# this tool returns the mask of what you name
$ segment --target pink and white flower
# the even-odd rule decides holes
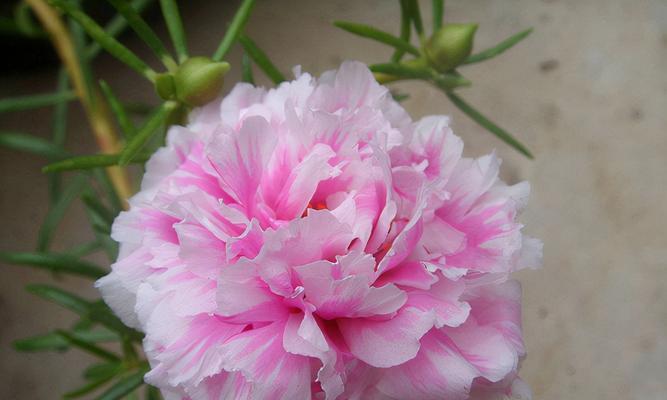
[[[112,272],[97,283],[105,299],[125,323],[146,333],[144,347],[152,368],[145,378],[171,399],[406,399],[527,398],[531,395],[516,373],[525,352],[521,329],[520,285],[508,277],[515,269],[540,266],[541,242],[523,236],[516,218],[530,191],[527,182],[509,186],[498,179],[499,159],[493,154],[476,159],[462,158],[463,142],[450,131],[448,117],[431,116],[414,123],[362,63],[348,62],[316,79],[304,73],[270,91],[239,83],[226,98],[194,111],[187,127],[171,127],[166,145],[149,160],[141,191],[130,200],[130,210],[121,214],[113,225],[113,238],[122,245]]]

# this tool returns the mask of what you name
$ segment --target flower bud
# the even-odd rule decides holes
[[[179,66],[173,77],[174,87],[176,98],[186,104],[192,106],[201,106],[213,100],[221,91],[224,81],[224,76],[230,68],[229,64],[225,62],[215,62],[207,57],[192,57]]]
[[[173,75],[169,73],[161,73],[156,76],[155,84],[155,88],[159,96],[164,100],[170,100],[175,98],[175,89]]]
[[[423,49],[428,60],[434,68],[441,72],[445,72],[453,69],[462,63],[470,54],[472,50],[474,37],[478,24],[446,24],[431,36]]]

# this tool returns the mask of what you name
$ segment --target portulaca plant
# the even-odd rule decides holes
[[[529,184],[508,185],[498,178],[500,160],[493,154],[475,158],[462,157],[463,143],[451,130],[448,116],[430,116],[414,122],[398,102],[404,97],[382,85],[405,79],[422,80],[440,89],[456,106],[490,132],[528,157],[532,154],[510,134],[496,125],[460,97],[457,90],[471,84],[460,71],[465,65],[492,59],[528,35],[528,29],[483,52],[472,53],[476,24],[443,24],[444,1],[432,1],[433,33],[426,35],[417,1],[402,0],[399,36],[357,23],[335,22],[339,28],[396,48],[389,62],[369,65],[350,60],[318,77],[295,67],[290,81],[243,31],[255,1],[243,0],[220,44],[211,56],[190,55],[175,0],[159,1],[175,53],[171,52],[140,15],[150,1],[107,0],[119,13],[105,28],[99,25],[73,0],[24,0],[42,27],[16,25],[18,31],[41,29],[49,36],[62,62],[57,93],[1,100],[0,111],[52,106],[56,115],[52,142],[17,133],[0,133],[1,145],[46,156],[52,206],[40,232],[35,253],[0,253],[2,261],[92,278],[103,299],[87,299],[52,285],[32,285],[27,290],[73,311],[81,318],[74,326],[15,342],[20,351],[81,349],[101,360],[82,371],[88,383],[64,395],[68,399],[94,394],[96,398],[241,399],[529,399],[530,389],[517,375],[525,353],[521,323],[521,289],[512,272],[541,265],[541,241],[525,236],[516,217],[528,200]],[[161,104],[150,111],[142,124],[136,126],[127,106],[104,81],[96,80],[90,63],[103,48],[152,83]],[[51,238],[68,205],[80,199],[85,204],[96,238],[59,254],[50,251]],[[75,156],[64,150],[67,102],[76,99],[82,104],[100,147],[100,154]],[[129,26],[152,50],[165,68],[157,72],[113,37]],[[220,93],[229,68],[242,68],[244,78],[227,93]],[[136,194],[125,166],[134,163],[146,167]],[[252,63],[276,84],[272,89],[254,86]],[[112,264],[110,269],[92,264],[85,256],[104,250]],[[237,41],[245,52],[239,66],[224,60]],[[413,30],[420,45],[410,44]]]

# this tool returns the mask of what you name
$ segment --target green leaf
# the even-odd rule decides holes
[[[0,113],[12,112],[24,110],[28,110],[43,107],[71,101],[76,99],[76,95],[73,91],[69,91],[52,93],[23,96],[11,98],[0,99]]]
[[[452,101],[452,103],[472,119],[480,125],[495,135],[500,139],[530,159],[533,159],[533,156],[529,150],[508,132],[503,129],[491,121],[453,92],[446,92],[447,97]]]
[[[144,43],[146,43],[167,68],[171,69],[175,69],[177,66],[175,61],[169,54],[165,46],[156,34],[127,0],[107,0],[125,18],[130,26]]]
[[[459,74],[453,70],[453,72],[441,73],[435,75],[433,79],[436,85],[440,88],[445,91],[449,91],[455,88],[469,86],[473,83]]]
[[[411,19],[409,11],[409,5],[407,0],[400,0],[401,18],[400,39],[407,43],[411,42],[410,41],[411,29]],[[392,56],[391,61],[395,63],[401,60],[405,52],[401,50],[396,50]]]
[[[52,135],[54,144],[61,147],[65,145],[68,102],[59,102],[54,105],[54,110],[52,130]],[[57,85],[57,89],[56,93],[62,96],[66,96],[72,93],[69,89],[69,80],[67,72],[65,68],[61,67],[58,72]]]
[[[44,351],[66,351],[69,347],[69,342],[56,332],[51,333],[18,340],[14,342],[14,347],[19,351],[29,352]],[[94,343],[112,342],[120,340],[118,335],[106,330],[97,330],[93,331],[74,331],[70,333],[78,339],[87,342]]]
[[[369,69],[373,72],[391,75],[404,79],[413,79],[430,80],[434,75],[432,71],[425,67],[421,68],[408,66],[397,63],[382,63],[380,64],[374,64],[369,66]]]
[[[62,0],[48,0],[49,3],[59,8],[81,25],[91,38],[97,42],[112,55],[125,64],[153,82],[156,73],[138,57],[114,38],[108,34],[92,19],[83,12],[66,1]]]
[[[25,352],[52,351],[58,351],[60,352],[65,351],[70,347],[67,341],[59,335],[52,333],[49,334],[36,336],[28,338],[16,340],[13,343],[14,348],[18,351]]]
[[[113,215],[118,215],[123,209],[123,203],[117,192],[110,179],[107,171],[101,168],[97,168],[92,171],[94,177],[96,181],[99,185],[105,194],[108,201],[112,208]],[[134,159],[139,162],[143,155],[141,155]]]
[[[444,0],[432,0],[432,6],[433,28],[434,32],[441,28],[443,20],[444,12]]]
[[[485,50],[479,53],[469,56],[462,64],[471,64],[480,62],[494,57],[501,54],[505,51],[512,47],[528,36],[533,30],[533,28],[529,28],[510,37],[501,42],[495,46],[491,48]]]
[[[415,79],[422,80],[433,83],[443,90],[447,91],[457,87],[465,86],[469,86],[471,82],[455,72],[449,73],[439,73],[431,68],[423,66],[419,64],[408,65],[411,60],[405,63],[394,63],[374,64],[369,66],[370,70],[375,73],[379,73],[385,75],[382,77],[376,76],[376,79],[384,83],[400,80],[411,79]]]
[[[410,97],[409,94],[403,93],[396,91],[393,90],[390,92],[393,99],[397,102],[402,102],[406,100]]]
[[[55,230],[71,204],[78,196],[87,184],[87,177],[83,175],[77,175],[72,180],[65,188],[56,202],[52,204],[40,228],[38,235],[37,251],[43,252],[47,250],[51,242]]]
[[[171,101],[167,101],[161,105],[158,109],[138,131],[127,144],[123,150],[117,163],[122,166],[127,165],[137,156],[145,144],[149,141],[153,134],[157,131],[159,126],[163,124],[170,112],[177,107],[177,103]]]
[[[399,50],[412,54],[416,56],[420,56],[419,50],[406,41],[392,35],[388,33],[367,25],[341,21],[335,21],[334,25],[344,30],[357,35],[378,41],[379,42],[389,45]]]
[[[123,134],[126,140],[130,139],[135,134],[135,128],[123,105],[113,92],[109,85],[104,80],[100,80],[100,86],[104,95],[110,106],[117,120]]]
[[[119,334],[123,338],[127,338],[134,341],[141,341],[143,338],[143,334],[127,326],[117,317],[113,313],[110,308],[101,300],[91,304],[87,317],[94,321]]]
[[[6,263],[10,264],[28,266],[48,270],[54,272],[60,272],[97,279],[109,273],[98,266],[91,263],[66,254],[44,253],[12,252],[0,252],[0,260]]]
[[[48,37],[32,16],[32,11],[29,5],[25,2],[19,2],[14,7],[14,15],[13,22],[15,31],[10,33],[17,33],[32,38],[46,38]]]
[[[50,285],[29,285],[25,288],[30,292],[44,299],[59,305],[72,311],[83,317],[100,324],[124,337],[134,340],[142,340],[143,334],[123,324],[102,301],[93,303],[67,291]]]
[[[101,328],[93,330],[74,330],[70,333],[77,339],[92,343],[103,343],[116,342],[120,340],[120,338],[117,333],[112,332],[105,328]]]
[[[416,0],[407,0],[410,16],[416,31],[423,41],[424,33],[423,25],[419,6],[419,2]]]
[[[68,22],[69,29],[72,35],[74,47],[75,55],[78,61],[82,74],[83,82],[84,84],[85,98],[90,100],[91,105],[95,108],[97,99],[93,92],[95,91],[92,68],[90,63],[85,54],[87,42],[86,34],[81,25],[74,20],[70,18]],[[77,7],[80,7],[80,1],[73,2]]]
[[[69,256],[80,258],[88,255],[94,253],[102,248],[101,244],[98,240],[94,240],[87,243],[83,243],[75,246],[67,250],[66,252]]]
[[[279,71],[264,52],[256,45],[254,41],[244,34],[241,34],[238,39],[245,51],[250,57],[271,80],[276,85],[286,80],[280,71]]]
[[[90,155],[78,156],[52,163],[42,168],[42,172],[47,173],[76,170],[83,170],[118,165],[121,155],[119,154],[99,154],[95,155]],[[132,163],[142,163],[148,160],[151,155],[140,153],[131,160]]]
[[[212,58],[215,61],[220,61],[224,58],[235,41],[239,38],[254,6],[256,0],[243,0],[243,1],[232,20],[219,46],[215,52]]]
[[[123,367],[122,363],[114,362],[109,363],[104,363],[96,364],[92,365],[85,369],[83,373],[83,377],[88,380],[96,380],[102,378],[102,377],[113,376],[117,374],[122,371]]]
[[[81,397],[92,392],[96,390],[114,378],[115,374],[108,376],[104,376],[94,380],[76,389],[66,393],[63,396],[64,399],[72,399]]]
[[[86,207],[93,225],[93,229],[101,234],[110,235],[111,231],[111,225],[114,218],[113,213],[102,204],[97,197],[90,193],[86,193],[81,197]]]
[[[82,298],[57,287],[46,285],[37,284],[35,285],[28,285],[26,288],[29,292],[51,302],[55,303],[80,315],[87,315],[92,308],[92,304],[86,300]]]
[[[116,37],[128,27],[128,23],[124,16],[118,14],[112,18],[110,22],[105,25],[104,30],[110,37]],[[86,57],[89,61],[98,55],[102,48],[97,42],[93,42],[86,50]],[[131,3],[132,7],[140,14],[151,4],[153,0],[133,0]]]
[[[16,350],[24,352],[55,351],[66,351],[70,346],[67,340],[57,333],[52,332],[47,334],[35,336],[14,341],[13,345]],[[102,343],[118,341],[120,336],[107,330],[94,330],[92,331],[73,331],[71,332],[77,339],[91,343]]]
[[[98,232],[95,232],[96,238],[101,244],[111,263],[117,259],[119,246],[118,243],[111,239],[109,235],[102,234]]]
[[[101,395],[96,400],[117,400],[130,393],[143,384],[144,380],[145,369],[141,369],[141,370],[125,377],[116,382],[116,383]]]
[[[60,147],[49,141],[27,134],[15,132],[2,132],[0,135],[0,146],[13,150],[30,153],[50,158],[62,158],[66,153]]]
[[[126,109],[128,113],[143,116],[149,115],[154,110],[154,106],[147,104],[139,102],[130,102],[124,104]]]
[[[67,332],[62,330],[57,330],[56,333],[63,337],[70,345],[78,348],[90,354],[109,361],[114,362],[120,362],[120,357],[113,353],[96,345],[79,339]]]
[[[52,126],[52,141],[54,145],[60,148],[63,148],[65,144],[66,135],[68,103],[64,102],[60,102],[54,106]],[[58,174],[52,174],[48,176],[49,194],[51,203],[55,202],[60,195],[61,185],[61,176]],[[57,85],[57,93],[65,93],[69,88],[69,81],[66,69],[64,67],[60,67],[58,72]],[[50,161],[55,161],[55,159],[51,159]]]
[[[162,399],[158,389],[153,386],[147,384],[146,387],[146,397],[145,395],[146,400],[160,400]]]
[[[248,55],[244,52],[242,56],[241,64],[242,68],[242,81],[249,83],[253,85],[255,84],[253,74],[251,61]]]
[[[105,206],[96,195],[91,192],[87,192],[82,195],[82,199],[85,205],[92,211],[106,224],[111,225],[115,217],[114,213]]]
[[[160,0],[163,16],[165,21],[180,63],[184,62],[188,57],[187,45],[185,35],[185,33],[179,11],[175,0]]]
[[[65,399],[77,398],[89,393],[97,389],[124,371],[123,363],[117,362],[108,363],[95,364],[87,368],[84,372],[84,378],[90,381],[89,383],[79,388],[69,392],[64,395]]]

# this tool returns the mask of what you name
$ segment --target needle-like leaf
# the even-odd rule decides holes
[[[50,158],[61,158],[67,156],[62,149],[51,142],[31,135],[15,132],[2,132],[0,135],[0,146],[13,150],[30,153]]]
[[[40,228],[38,235],[37,251],[42,252],[47,250],[51,242],[55,230],[62,219],[65,213],[71,204],[88,184],[87,177],[83,175],[76,175],[73,179],[65,188],[56,202],[52,204]]]
[[[252,39],[245,35],[241,34],[238,39],[245,51],[259,67],[276,85],[286,80],[285,79],[281,72],[278,70],[268,57],[255,43]]]
[[[97,182],[100,186],[102,190],[106,195],[108,201],[112,208],[114,215],[117,215],[123,208],[123,203],[118,194],[110,179],[108,174],[106,170],[98,168],[92,170],[92,172]],[[142,158],[148,159],[144,155],[140,155],[135,158],[135,162],[143,162]]]
[[[253,74],[251,61],[248,55],[244,52],[242,56],[241,64],[242,68],[242,81],[255,85]]]
[[[95,364],[89,367],[84,370],[83,377],[88,380],[96,380],[102,377],[111,375],[112,376],[122,371],[123,367],[121,363],[113,362],[109,363],[105,363]]]
[[[501,42],[495,46],[491,48],[485,50],[479,53],[469,56],[462,64],[471,64],[480,62],[497,56],[501,54],[518,43],[529,35],[533,30],[533,28],[529,28],[510,37]]]
[[[90,193],[83,193],[82,198],[92,221],[94,230],[102,234],[110,235],[111,231],[111,227],[114,217],[111,211],[106,208],[99,200],[98,198]]]
[[[12,112],[37,108],[48,106],[64,102],[68,102],[77,98],[74,92],[67,90],[69,91],[52,93],[25,96],[10,98],[0,99],[0,113]]]
[[[78,296],[59,288],[53,286],[36,284],[37,285],[29,285],[25,288],[30,292],[46,300],[50,301],[70,310],[80,315],[86,316],[92,308],[92,304],[86,300]]]
[[[404,79],[413,79],[430,80],[434,74],[427,67],[421,68],[412,67],[397,63],[382,63],[380,64],[374,64],[369,66],[369,69],[373,72],[391,75]]]
[[[14,348],[19,351],[26,352],[53,351],[66,351],[69,347],[69,342],[57,333],[53,332],[45,334],[17,340],[13,342]],[[80,340],[92,343],[101,343],[116,342],[120,340],[118,335],[105,329],[98,329],[89,331],[72,331],[71,334]]]
[[[77,59],[81,72],[85,99],[83,103],[88,102],[93,107],[95,107],[98,100],[96,95],[92,94],[97,90],[94,86],[93,73],[90,61],[85,55],[88,38],[84,29],[78,22],[71,18],[67,20],[70,31],[76,59]],[[78,9],[80,6],[80,1],[74,1],[72,2]]]
[[[120,154],[99,154],[97,155],[90,155],[78,156],[70,158],[50,164],[42,168],[42,172],[47,173],[77,170],[82,170],[119,165]],[[147,154],[140,153],[131,160],[132,163],[144,163],[150,156]]]
[[[102,245],[98,240],[94,240],[89,242],[76,245],[70,248],[65,252],[72,257],[80,258],[86,256],[95,252],[101,249]]]
[[[181,17],[175,0],[160,0],[163,16],[167,26],[174,47],[176,51],[177,56],[180,63],[184,62],[188,57],[187,45],[185,33]]]
[[[101,387],[105,384],[113,379],[117,374],[115,371],[113,374],[111,374],[97,378],[76,389],[66,393],[63,396],[64,399],[73,399],[81,397],[94,391]]]
[[[118,161],[118,164],[122,166],[127,165],[137,156],[143,147],[149,140],[152,136],[165,121],[170,112],[176,108],[178,104],[172,101],[167,101],[161,105],[158,109],[137,132],[126,145],[122,152]]]
[[[146,391],[146,400],[160,400],[161,398],[160,394],[158,389],[153,386],[147,384]]]
[[[500,139],[530,159],[534,159],[532,153],[521,143],[508,132],[491,121],[453,92],[446,92],[447,97],[452,101],[452,103],[472,119],[486,129],[495,135]]]
[[[243,1],[232,20],[219,46],[215,52],[212,58],[215,61],[222,61],[233,44],[242,32],[245,25],[255,4],[255,0],[243,0]]]
[[[29,285],[25,288],[30,292],[48,301],[52,302],[70,310],[85,318],[89,319],[94,322],[99,323],[122,336],[135,340],[140,340],[144,337],[140,332],[128,327],[117,318],[104,303],[100,302],[93,303],[67,291],[53,286],[36,284],[37,285]]]
[[[28,266],[48,270],[54,272],[59,272],[97,279],[107,274],[104,269],[87,261],[81,260],[71,255],[63,254],[32,252],[0,252],[0,261],[10,264]]]
[[[54,106],[52,125],[52,139],[53,145],[60,149],[64,148],[66,136],[68,103],[64,102],[60,102]],[[49,196],[51,203],[55,202],[60,195],[62,179],[60,174],[52,174],[48,176]],[[57,85],[57,93],[64,93],[68,91],[69,87],[69,79],[65,68],[61,67],[58,72]],[[55,157],[48,160],[51,162],[55,161],[61,157]]]
[[[419,6],[419,2],[416,0],[407,0],[408,6],[409,6],[410,16],[416,31],[423,41],[424,35],[423,23],[422,20]]]
[[[176,67],[176,63],[167,50],[163,43],[141,16],[132,6],[127,0],[107,0],[127,21],[131,28],[132,28],[142,41],[146,43],[167,68],[171,69]]]
[[[58,351],[60,352],[65,351],[70,347],[67,341],[59,335],[52,333],[49,334],[36,336],[17,340],[13,342],[13,346],[17,351],[26,352],[51,351]]]
[[[127,20],[125,19],[123,15],[117,14],[104,26],[104,30],[110,37],[116,37],[127,28],[128,24]],[[88,46],[85,53],[88,60],[93,59],[98,55],[102,48],[99,43],[95,42]],[[140,15],[154,0],[133,0],[131,3],[132,6]]]
[[[378,41],[379,42],[392,46],[398,50],[410,53],[416,56],[420,56],[419,50],[406,41],[388,33],[367,25],[341,21],[335,21],[334,25],[344,30],[357,35]]]
[[[411,27],[411,19],[408,1],[406,0],[400,0],[401,18],[400,39],[407,43],[410,43]],[[405,51],[396,49],[392,56],[391,61],[395,63],[400,61],[404,55]]]
[[[432,6],[433,28],[433,32],[434,32],[440,29],[442,25],[444,13],[444,0],[432,0]]]
[[[152,81],[154,80],[156,73],[136,55],[107,33],[92,19],[82,11],[66,1],[62,0],[48,0],[50,3],[59,8],[81,25],[91,38],[97,42],[111,54],[119,60]]]
[[[113,353],[101,347],[96,345],[79,339],[70,333],[63,330],[57,330],[56,333],[63,337],[70,345],[78,348],[91,354],[106,360],[113,362],[120,362],[120,357]]]
[[[129,117],[125,108],[118,98],[113,92],[109,85],[102,79],[99,83],[103,93],[109,104],[117,120],[123,134],[126,140],[130,139],[134,135],[135,131],[134,125]]]
[[[96,400],[116,400],[125,396],[133,391],[144,383],[143,381],[146,370],[142,368],[141,370],[125,377],[121,379],[117,382],[100,396]]]

